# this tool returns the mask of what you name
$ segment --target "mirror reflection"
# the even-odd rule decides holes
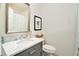
[[[9,3],[11,4],[7,4],[7,33],[18,32],[24,32],[28,31],[28,27],[29,13],[29,5],[28,4],[20,3]]]

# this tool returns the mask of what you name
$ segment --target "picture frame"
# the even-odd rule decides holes
[[[34,29],[35,31],[42,30],[42,18],[38,16],[34,15]]]

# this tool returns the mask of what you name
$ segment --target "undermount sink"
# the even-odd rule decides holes
[[[23,45],[25,41],[25,43],[29,43],[35,41],[31,39],[19,39],[21,40],[17,40],[16,43],[16,44],[20,44],[23,43]]]

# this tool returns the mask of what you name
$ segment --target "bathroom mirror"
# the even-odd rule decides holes
[[[29,14],[30,10],[29,12],[30,8],[29,10],[29,4],[25,3],[10,3],[6,4],[6,33],[12,33],[25,32],[30,31],[30,19],[28,18],[30,18]]]

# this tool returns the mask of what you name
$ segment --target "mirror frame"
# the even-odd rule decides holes
[[[5,24],[5,32],[6,34],[19,33],[25,33],[30,32],[30,4],[29,3],[25,3],[23,4],[27,5],[29,10],[28,11],[28,24],[26,25],[28,25],[27,29],[28,27],[27,31],[17,32],[7,32],[9,31],[8,28],[8,4],[10,3],[6,3],[5,16],[6,19]]]

